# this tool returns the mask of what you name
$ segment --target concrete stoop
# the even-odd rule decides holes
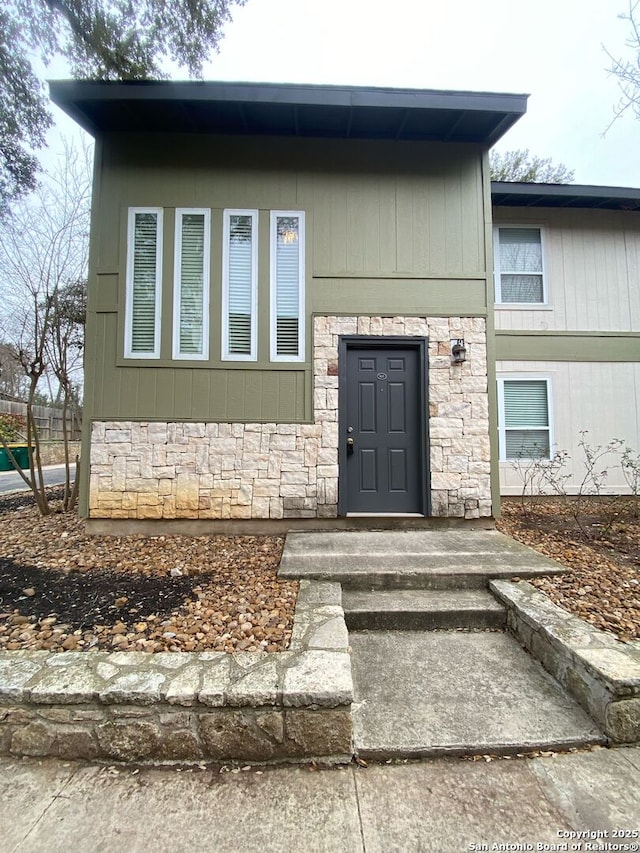
[[[340,532],[329,534],[289,534],[280,567],[280,575],[318,581],[338,581],[342,586],[342,603],[350,640],[354,696],[352,715],[355,752],[363,759],[414,758],[447,754],[509,754],[541,749],[558,750],[606,742],[602,731],[550,675],[506,632],[507,610],[489,590],[490,582],[560,573],[564,570],[556,563],[496,531],[444,531]]]
[[[288,533],[279,571],[280,577],[339,582],[347,589],[405,589],[440,590],[487,589],[489,579],[529,578],[545,574],[560,574],[563,570],[558,564],[496,531],[395,531],[311,533]]]

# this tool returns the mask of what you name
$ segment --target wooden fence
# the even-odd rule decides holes
[[[63,440],[63,425],[62,410],[54,407],[34,406],[33,412],[40,440]],[[70,440],[79,440],[81,436],[82,418],[82,410],[70,408],[67,417],[67,424],[68,436]],[[23,416],[26,420],[27,405],[22,401],[0,399],[0,413],[6,413]]]

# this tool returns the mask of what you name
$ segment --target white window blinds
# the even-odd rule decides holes
[[[177,359],[208,359],[209,252],[210,215],[208,210],[197,210],[177,209],[176,214],[175,244],[173,357]]]
[[[129,210],[128,231],[125,331],[125,357],[158,358],[160,354],[160,319],[162,264],[162,210],[153,208],[133,208]]]
[[[548,382],[546,379],[504,380],[502,398],[503,402],[502,421],[504,440],[504,459],[517,459],[550,458],[550,428]]]
[[[502,303],[544,303],[543,263],[541,233],[539,228],[521,228],[510,227],[498,229],[498,256],[500,273],[498,301]]]
[[[279,211],[271,212],[271,360],[304,360],[304,216],[303,212]]]
[[[257,326],[256,310],[257,306],[257,211],[227,211],[224,216],[223,285],[223,359],[246,360],[255,360],[257,356],[256,338]]]

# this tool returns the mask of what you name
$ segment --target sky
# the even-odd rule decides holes
[[[264,0],[247,0],[246,5],[233,9],[233,22],[226,26],[219,53],[204,69],[205,80],[331,84],[522,93],[530,94],[527,113],[496,145],[498,151],[528,148],[534,155],[549,157],[575,171],[575,183],[640,187],[640,120],[629,111],[611,125],[620,96],[617,80],[607,70],[611,63],[605,49],[615,56],[633,57],[625,43],[630,34],[629,24],[617,17],[628,9],[627,0],[460,0]],[[70,121],[60,121],[58,131],[69,134]],[[55,133],[49,145],[56,147]]]

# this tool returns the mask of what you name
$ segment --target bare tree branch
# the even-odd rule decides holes
[[[83,346],[91,176],[88,147],[78,151],[67,146],[60,164],[31,198],[19,203],[0,231],[0,276],[5,288],[6,300],[0,309],[3,315],[0,327],[5,347],[3,351],[13,357],[27,381],[27,444],[31,447],[29,475],[21,474],[32,490],[42,515],[49,512],[41,461],[40,439],[33,409],[38,397],[41,381],[57,388],[57,395],[65,416],[79,401],[79,372]],[[64,509],[70,509],[75,492],[70,484],[69,445],[66,421],[63,431],[66,463]]]
[[[622,97],[614,109],[614,117],[603,133],[608,131],[618,118],[630,110],[640,120],[640,0],[629,0],[628,11],[624,14],[619,15],[620,19],[628,22],[630,33],[625,43],[632,55],[630,59],[623,57],[615,56],[603,45],[604,50],[611,61],[609,73],[617,78]]]

